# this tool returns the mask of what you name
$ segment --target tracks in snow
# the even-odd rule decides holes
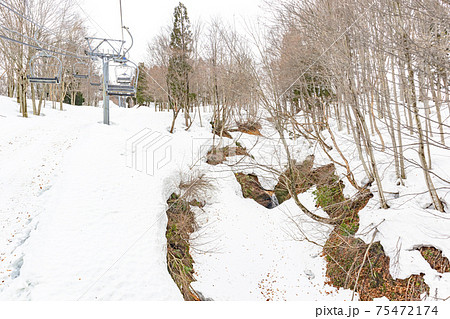
[[[64,129],[62,126],[57,128],[31,127],[17,129],[14,135],[3,134],[0,145],[0,165],[1,169],[0,178],[0,199],[1,205],[0,216],[0,292],[10,284],[12,280],[18,277],[23,263],[23,255],[22,248],[29,237],[32,230],[36,225],[35,218],[44,211],[45,193],[51,188],[53,179],[58,172],[58,168],[66,150],[71,146],[75,137],[69,138],[60,132]]]

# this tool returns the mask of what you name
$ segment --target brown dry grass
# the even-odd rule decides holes
[[[250,156],[246,149],[239,144],[235,145],[237,146],[228,146],[221,148],[217,148],[217,147],[210,150],[207,154],[207,163],[211,165],[215,165],[222,164],[225,160],[226,162],[227,157],[236,156]]]
[[[181,196],[175,193],[171,195],[167,202],[168,206],[167,212],[168,221],[166,230],[167,248],[167,260],[168,270],[172,278],[179,288],[183,296],[186,301],[197,301],[201,300],[198,294],[192,289],[191,284],[195,280],[194,275],[194,261],[190,253],[191,248],[190,237],[198,228],[191,206],[203,207],[203,203],[196,198],[203,199],[204,195],[212,186],[209,180],[202,174],[191,173],[183,178],[179,186],[181,192]]]
[[[363,194],[349,204],[348,200],[335,203],[338,208],[345,210],[345,217],[340,225],[336,226],[325,245],[323,250],[327,263],[327,275],[329,284],[336,287],[350,289],[358,293],[360,301],[368,301],[376,298],[385,297],[392,301],[402,301],[421,300],[422,293],[429,293],[429,289],[422,276],[414,275],[404,280],[394,280],[390,274],[390,259],[386,255],[380,243],[376,242],[370,245],[366,244],[360,239],[353,237],[359,227],[359,221],[358,212],[368,204],[372,194]]]
[[[262,136],[262,135],[260,131],[262,127],[260,123],[256,122],[246,121],[248,122],[241,122],[237,123],[237,127],[238,126],[236,130],[229,130],[232,131],[238,131],[246,134],[258,136]]]
[[[195,280],[193,267],[194,262],[190,253],[190,245],[189,240],[190,236],[197,228],[194,215],[190,208],[190,204],[182,199],[174,192],[167,202],[170,208],[167,210],[168,222],[166,231],[167,245],[167,259],[168,271],[179,288],[185,300],[189,301],[198,300],[200,299],[191,287],[191,283]]]
[[[431,268],[439,272],[440,273],[450,272],[450,264],[449,259],[443,256],[442,251],[437,249],[434,247],[421,247],[419,250],[422,255],[426,261],[430,264]]]

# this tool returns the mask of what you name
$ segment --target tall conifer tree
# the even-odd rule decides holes
[[[188,128],[191,120],[189,113],[190,102],[189,99],[189,77],[192,70],[191,61],[191,55],[193,50],[192,45],[192,37],[191,26],[186,7],[180,2],[174,11],[173,29],[171,34],[170,45],[170,57],[167,78],[167,82],[169,90],[169,100],[174,113],[173,121],[171,131],[173,131],[176,118],[182,109],[185,115],[185,123]]]

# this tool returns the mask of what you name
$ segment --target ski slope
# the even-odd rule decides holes
[[[173,136],[167,133],[172,114],[168,112],[154,112],[152,108],[121,109],[112,104],[110,126],[102,125],[102,108],[64,105],[65,111],[54,110],[48,104],[40,117],[21,118],[14,99],[0,98],[0,300],[182,300],[182,296],[168,272],[166,262],[166,202],[172,192],[176,192],[183,175],[201,172],[211,181],[212,186],[205,194],[206,207],[194,208],[199,229],[191,238],[196,281],[192,287],[209,300],[351,300],[352,291],[327,287],[325,275],[326,264],[320,247],[306,240],[304,235],[318,243],[324,243],[331,229],[304,216],[291,199],[270,211],[250,199],[245,199],[233,173],[239,171],[256,174],[266,189],[273,189],[278,177],[250,164],[251,159],[229,158],[228,164],[241,163],[232,167],[223,164],[216,166],[207,165],[204,157],[211,146],[212,137],[207,114],[203,114],[202,125],[197,117],[189,132],[185,131],[180,118]],[[431,269],[416,249],[422,245],[433,245],[449,256],[448,232],[450,221],[447,214],[439,215],[428,207],[429,202],[419,168],[409,165],[405,187],[396,184],[391,163],[377,151],[377,159],[381,166],[383,184],[389,193],[399,193],[398,197],[388,196],[390,210],[380,210],[375,184],[371,189],[375,196],[360,213],[360,237],[370,243],[375,225],[378,230],[377,236],[391,260],[391,273],[394,278],[406,278],[412,274],[424,273],[434,299],[445,299],[450,293],[450,278]],[[284,159],[270,128],[263,128],[266,139],[233,132],[234,137],[250,150],[254,161],[282,168]],[[349,160],[358,181],[364,179],[364,173],[358,162],[352,140],[342,132],[336,132],[340,147]],[[300,161],[310,154],[316,155],[316,166],[327,164],[329,159],[317,148],[300,139],[293,147],[293,154]],[[433,168],[445,179],[449,180],[445,150],[434,149]],[[300,195],[301,202],[320,216],[327,214],[315,207],[312,189]],[[152,170],[144,154],[157,154],[157,169]],[[412,148],[405,151],[407,157],[414,160],[415,152]],[[345,180],[347,193],[350,197],[355,191]],[[435,181],[438,189],[446,189],[445,181]],[[441,192],[444,202],[450,202],[449,192]],[[303,235],[299,233],[293,220],[301,224]],[[346,172],[337,166],[337,171],[342,177]],[[235,142],[224,138],[224,145]],[[325,142],[332,143],[325,133]]]
[[[208,151],[212,136],[208,127],[201,127],[198,119],[188,133],[180,125],[174,135],[167,138],[171,151],[170,161],[152,174],[146,174],[143,162],[135,167],[130,166],[128,140],[148,131],[167,137],[167,127],[170,123],[172,113],[156,112],[148,108],[120,109],[113,105],[111,112],[112,126],[101,125],[102,108],[65,106],[65,111],[54,110],[47,106],[40,117],[21,118],[13,100],[1,96],[0,164],[2,168],[0,176],[2,232],[0,244],[0,299],[7,300],[182,300],[182,296],[166,269],[166,199],[177,189],[181,176],[192,170],[203,171],[216,181],[219,193],[210,195],[206,209],[212,224],[205,223],[200,212],[197,217],[204,235],[197,237],[206,242],[210,233],[223,235],[214,238],[211,245],[223,247],[230,259],[221,260],[211,255],[194,253],[197,281],[194,287],[207,297],[217,300],[265,300],[269,298],[263,287],[267,286],[268,274],[285,278],[280,282],[283,294],[270,296],[272,300],[297,299],[320,299],[324,291],[324,263],[317,248],[311,250],[311,244],[296,242],[285,236],[286,215],[281,211],[269,211],[250,200],[244,199],[231,171],[223,173],[204,163],[202,157]],[[277,262],[282,266],[277,271]],[[341,299],[349,298],[347,293]]]
[[[12,300],[180,300],[181,296],[166,269],[165,254],[165,197],[163,181],[166,173],[154,177],[146,175],[126,166],[125,141],[138,130],[147,126],[147,119],[135,113],[131,118],[122,110],[113,106],[111,114],[113,125],[107,127],[98,122],[102,117],[101,108],[65,106],[65,112],[45,108],[43,117],[19,118],[14,104],[8,99],[2,98],[0,112],[7,117],[1,119],[0,183],[1,195],[1,231],[0,298]]]

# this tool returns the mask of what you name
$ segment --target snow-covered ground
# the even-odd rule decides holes
[[[210,176],[218,185],[213,197],[218,201],[205,207],[201,220],[206,224],[206,234],[210,230],[211,238],[202,234],[204,239],[211,239],[205,244],[199,243],[199,251],[194,258],[198,263],[196,269],[199,274],[199,281],[193,285],[213,298],[230,300],[252,300],[256,297],[262,300],[302,300],[351,299],[351,293],[344,290],[337,291],[323,285],[325,263],[323,258],[317,257],[321,250],[318,246],[307,242],[306,237],[322,245],[331,230],[305,217],[290,199],[286,202],[272,210],[265,209],[249,199],[243,199],[240,187],[225,165],[219,165],[215,170],[209,168]],[[379,147],[375,153],[386,198],[390,207],[387,211],[381,208],[376,183],[371,188],[374,197],[360,213],[360,227],[357,235],[368,244],[373,240],[381,243],[390,259],[390,271],[393,278],[404,279],[416,274],[425,274],[424,280],[430,287],[429,300],[448,300],[450,296],[450,273],[441,274],[433,270],[418,251],[421,246],[432,246],[442,251],[444,257],[450,258],[450,152],[444,147],[431,146],[433,182],[446,208],[446,213],[441,213],[433,209],[417,153],[417,141],[415,136],[403,136],[407,178],[402,185],[398,184],[392,159],[390,138],[384,122],[377,121],[387,149],[383,153]],[[233,134],[235,139],[252,151],[254,159],[240,158],[229,160],[227,164],[236,164],[232,170],[256,174],[264,188],[272,189],[278,181],[278,176],[253,163],[263,164],[282,171],[286,161],[281,145],[269,125],[264,125],[263,137],[238,134]],[[340,149],[348,160],[357,181],[362,184],[366,177],[359,160],[353,139],[343,130],[338,132],[336,123],[331,123]],[[309,155],[315,155],[315,167],[329,163],[329,158],[316,144],[310,144],[302,138],[295,141],[289,141],[292,152],[300,163]],[[300,196],[302,202],[312,211],[320,215],[326,214],[315,207],[311,190]],[[344,168],[337,165],[337,172],[346,185],[344,192],[349,198],[357,192],[345,178],[346,172]],[[324,132],[325,143],[333,145],[330,135]],[[343,162],[335,148],[331,153],[334,158]],[[449,131],[446,127],[446,145],[450,144]],[[380,145],[379,136],[372,136],[373,142]],[[267,253],[261,255],[261,247],[267,247]],[[236,285],[235,275],[242,277]],[[449,118],[445,110],[443,118]],[[215,282],[213,287],[209,286],[209,282]],[[300,227],[293,225],[294,220]]]
[[[202,234],[194,253],[197,281],[194,286],[207,297],[217,300],[249,300],[320,299],[324,296],[345,299],[350,295],[324,286],[324,262],[319,249],[308,243],[295,241],[286,234],[287,215],[282,208],[270,211],[243,197],[231,170],[222,171],[202,162],[201,156],[208,150],[211,137],[210,129],[196,123],[188,133],[180,126],[175,134],[168,138],[170,161],[152,174],[146,174],[141,159],[134,159],[139,167],[130,167],[130,140],[141,142],[154,133],[166,138],[171,113],[155,112],[147,107],[127,110],[113,107],[111,111],[112,126],[101,125],[102,108],[65,106],[65,111],[54,110],[47,106],[40,117],[21,118],[13,100],[1,96],[0,141],[1,238],[0,245],[0,298],[6,300],[28,299],[35,300],[161,300],[166,299],[181,300],[181,295],[167,271],[165,257],[166,200],[175,189],[182,175],[191,168],[206,171],[209,177],[217,178],[215,188],[221,190],[210,197],[204,212],[198,214]]]
[[[380,139],[378,135],[372,135],[372,140],[377,146],[375,153],[377,163],[389,209],[380,209],[380,199],[377,186],[375,182],[371,188],[374,198],[370,200],[367,206],[359,212],[360,226],[357,235],[367,243],[380,241],[387,255],[390,259],[390,273],[394,279],[405,279],[413,275],[425,274],[424,279],[430,288],[430,295],[427,300],[450,300],[450,273],[441,274],[431,268],[419,252],[418,248],[431,246],[441,250],[444,257],[450,258],[450,152],[447,148],[450,143],[450,129],[444,125],[446,147],[433,142],[430,151],[432,162],[431,174],[434,185],[444,205],[445,213],[441,213],[434,209],[430,195],[426,186],[423,172],[420,166],[418,151],[417,137],[404,128],[403,137],[406,178],[401,186],[396,177],[392,154],[392,145],[390,135],[384,122],[377,119],[377,124],[381,132],[386,148],[382,152]],[[352,138],[346,134],[345,130],[339,132],[335,129],[335,134],[341,149],[349,160],[352,171],[357,181],[361,182],[365,177],[365,173],[358,159],[357,151]],[[440,141],[437,121],[432,121],[434,136],[434,141]],[[349,183],[343,179],[346,184],[346,193],[350,195],[355,192]],[[449,110],[445,109],[443,113],[444,123],[448,123],[449,115]],[[316,153],[317,157],[326,163],[327,157]],[[345,169],[337,167],[341,176],[345,176]],[[437,119],[434,110],[431,115],[431,119]],[[327,137],[326,142],[332,145],[331,139]],[[339,158],[336,152],[334,158]]]
[[[192,286],[207,298],[218,300],[350,300],[353,292],[325,285],[325,260],[320,254],[322,248],[303,239],[292,219],[301,224],[302,231],[311,239],[323,243],[331,230],[303,216],[291,199],[270,211],[250,199],[245,199],[230,167],[226,165],[211,166],[205,163],[204,157],[211,144],[212,136],[207,115],[203,116],[203,127],[198,120],[187,133],[180,118],[174,135],[168,135],[167,128],[171,122],[171,112],[154,112],[152,108],[121,109],[113,105],[111,111],[111,126],[102,125],[102,108],[65,106],[65,111],[54,110],[47,106],[40,117],[21,118],[14,100],[0,96],[0,300],[182,300],[181,294],[167,271],[166,258],[166,200],[176,190],[182,175],[202,171],[212,182],[212,188],[205,194],[206,206],[201,209],[194,208],[200,228],[192,237],[194,268],[197,280]],[[450,216],[426,208],[429,202],[420,169],[408,165],[406,186],[397,186],[393,173],[393,166],[381,152],[376,152],[385,188],[391,193],[399,193],[398,199],[388,195],[390,210],[379,210],[375,186],[372,190],[376,195],[360,213],[361,223],[359,235],[369,243],[373,237],[369,231],[378,225],[378,237],[391,259],[391,273],[396,278],[404,278],[416,273],[423,273],[433,296],[444,298],[450,295],[450,279],[447,274],[436,274],[414,248],[429,244],[442,250],[445,256],[450,256],[449,234]],[[257,162],[283,168],[283,156],[276,138],[260,138],[235,133],[234,137],[247,147]],[[365,178],[352,141],[343,131],[336,134],[341,149],[347,157],[358,181]],[[293,146],[293,154],[300,161],[312,153],[316,156],[316,166],[330,162],[319,148],[299,139]],[[232,169],[256,173],[265,188],[272,189],[277,181],[277,176],[250,165],[248,157]],[[448,154],[441,149],[432,149],[434,170],[446,180],[450,180]],[[314,207],[312,190],[300,195],[302,202],[318,214],[326,214]],[[446,202],[450,203],[449,190],[439,192]],[[414,146],[404,152],[411,159],[415,159]],[[346,194],[351,195],[356,191],[346,182]],[[448,187],[445,182],[436,180],[436,188]],[[273,131],[265,127],[263,135],[273,137]],[[345,171],[338,166],[338,174],[344,175]],[[332,144],[330,138],[325,134],[326,143]],[[156,160],[149,164],[149,156]],[[224,143],[234,143],[226,138]]]
[[[166,187],[163,183],[170,172],[161,172],[160,176],[149,176],[126,166],[126,140],[140,129],[152,125],[157,128],[163,127],[137,109],[132,115],[116,107],[112,108],[112,126],[101,125],[102,112],[100,108],[65,106],[65,112],[45,108],[43,117],[20,118],[15,104],[7,98],[1,98],[0,119],[0,168],[0,214],[2,229],[0,241],[0,299],[62,300],[95,299],[117,300],[181,299],[180,293],[167,272],[165,259]]]
[[[193,283],[193,287],[204,294],[204,296],[216,300],[272,300],[276,301],[291,300],[351,300],[351,291],[336,289],[324,284],[325,280],[326,264],[324,258],[320,256],[322,248],[309,242],[296,240],[292,235],[298,231],[293,226],[289,217],[301,215],[292,199],[273,209],[267,209],[250,199],[243,198],[241,188],[233,174],[217,168],[207,175],[215,180],[214,200],[201,210],[197,209],[200,226],[199,233],[192,236],[199,238],[193,241],[195,268],[198,281]],[[315,222],[304,216],[302,220],[304,222],[303,229],[309,236],[324,244],[324,240],[332,229]],[[299,196],[309,209],[314,209],[313,195],[309,192]]]

